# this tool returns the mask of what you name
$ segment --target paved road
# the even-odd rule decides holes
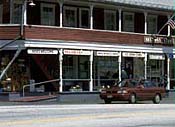
[[[127,104],[112,104],[108,105],[104,104],[93,104],[89,105],[39,105],[17,106],[0,106],[0,127],[174,127],[175,123],[175,104],[161,104],[157,105],[153,104],[133,104],[135,105]]]

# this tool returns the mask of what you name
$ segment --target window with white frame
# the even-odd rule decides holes
[[[14,1],[13,4],[13,9],[12,22],[15,24],[20,24],[21,23],[22,13],[22,1],[18,0],[16,1]]]
[[[64,18],[63,25],[67,27],[77,27],[77,8],[73,7],[69,7],[65,6],[63,9],[64,11],[63,12]]]
[[[54,26],[55,24],[55,6],[56,5],[52,4],[41,3],[41,25],[45,25]]]
[[[3,11],[3,6],[4,5],[0,4],[0,25],[2,23]]]
[[[155,15],[148,15],[147,19],[148,23],[148,34],[153,34],[157,33],[157,16]]]
[[[134,13],[126,12],[124,12],[123,15],[123,31],[130,32],[134,32]]]
[[[80,8],[79,11],[79,27],[84,28],[89,28],[90,27],[89,23],[90,25],[89,20],[89,9],[87,8]]]
[[[105,10],[104,13],[104,24],[105,30],[116,30],[116,11],[109,10]]]

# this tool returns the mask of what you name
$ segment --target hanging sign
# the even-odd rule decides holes
[[[29,54],[58,54],[58,50],[50,49],[28,49],[27,52]]]
[[[91,51],[79,50],[64,50],[64,54],[67,55],[91,55]]]
[[[94,54],[97,56],[119,56],[119,52],[106,52],[102,51],[98,51]]]
[[[123,52],[122,55],[124,57],[145,57],[145,54],[143,53],[137,53],[127,52]]]
[[[150,54],[149,57],[149,59],[160,60],[165,60],[165,55],[157,54]]]

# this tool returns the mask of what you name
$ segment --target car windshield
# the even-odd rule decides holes
[[[138,81],[136,80],[130,79],[132,80],[124,80],[120,82],[118,86],[121,87],[135,87],[138,83]]]

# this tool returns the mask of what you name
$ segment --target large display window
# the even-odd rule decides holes
[[[89,91],[90,72],[89,57],[90,56],[84,56],[68,55],[64,55],[63,58],[63,91],[75,92],[88,91]]]
[[[118,81],[119,74],[119,70],[118,57],[114,56],[116,57],[106,56],[95,56],[94,58],[93,75],[94,83],[93,81],[94,85],[94,90],[99,90],[102,86],[107,85],[112,85],[116,82],[114,81]]]

